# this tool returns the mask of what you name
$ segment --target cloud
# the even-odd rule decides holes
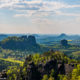
[[[60,10],[60,9],[75,8],[80,8],[80,5],[71,5],[67,3],[63,2],[61,2],[53,0],[0,0],[0,8],[4,8],[3,9],[5,8],[10,9],[14,11],[15,9],[16,13],[16,14],[13,15],[16,17],[21,17],[19,16],[24,17],[22,16],[27,17],[34,16],[41,17],[39,16],[43,17],[44,16],[57,15],[72,16],[80,16],[79,14],[73,13],[68,13],[70,12],[65,13],[61,11]]]
[[[48,19],[44,19],[43,17],[43,19],[39,18],[32,18],[32,23],[35,24],[35,23],[45,25],[43,24],[49,25],[53,24],[53,21]]]
[[[62,12],[58,10],[55,11],[56,15],[70,16],[79,17],[80,17],[80,14],[78,13],[68,13]]]

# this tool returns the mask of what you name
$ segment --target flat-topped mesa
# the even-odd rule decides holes
[[[35,36],[29,35],[31,36],[26,37],[28,36],[24,35],[20,37],[16,37],[12,36],[14,37],[9,37],[0,42],[1,43],[0,46],[5,49],[15,49],[13,50],[18,49],[23,50],[27,50],[32,51],[30,50],[35,51],[38,49],[39,51],[39,46],[36,42]]]

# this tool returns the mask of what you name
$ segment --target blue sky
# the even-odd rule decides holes
[[[0,0],[0,33],[31,33],[48,34],[57,34],[61,33],[74,34],[80,34],[80,0]]]

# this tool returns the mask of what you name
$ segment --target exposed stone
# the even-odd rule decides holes
[[[58,69],[58,74],[65,74],[65,67],[64,60]]]

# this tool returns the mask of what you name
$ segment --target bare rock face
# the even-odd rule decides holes
[[[7,78],[7,74],[5,70],[4,70],[0,73],[0,77],[2,80],[5,79],[6,80]]]
[[[58,72],[56,73],[60,74],[64,74],[67,75],[72,72],[72,71],[75,67],[76,66],[78,65],[76,64],[66,64],[63,62],[60,64],[58,64]]]
[[[58,69],[58,74],[65,74],[65,67],[64,60]]]
[[[6,71],[3,71],[2,74],[2,78],[7,78],[7,74]]]
[[[75,64],[65,64],[65,73],[67,76],[70,72],[71,73],[75,66],[73,65]]]

